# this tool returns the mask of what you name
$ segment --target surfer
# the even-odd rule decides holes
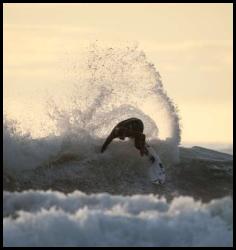
[[[128,119],[123,121],[119,123],[114,127],[109,136],[108,136],[101,149],[101,153],[102,153],[106,150],[107,146],[111,143],[114,138],[118,138],[124,141],[126,137],[134,139],[134,145],[140,152],[141,156],[146,155],[149,159],[151,163],[151,166],[149,172],[152,183],[157,184],[164,184],[165,180],[165,169],[158,155],[151,146],[146,143],[145,141],[146,137],[143,133],[144,127],[143,123],[140,119],[136,118],[130,118]]]
[[[122,140],[124,140],[126,137],[134,139],[134,144],[136,148],[140,151],[141,156],[146,155],[148,155],[148,151],[145,145],[146,145],[145,138],[146,137],[143,133],[144,127],[143,123],[140,119],[136,118],[130,118],[128,119],[123,121],[119,123],[115,126],[110,134],[107,138],[102,147],[101,152],[102,153],[103,153],[114,138],[118,138]]]

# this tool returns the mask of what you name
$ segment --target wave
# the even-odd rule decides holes
[[[122,120],[132,117],[136,117],[142,120],[145,128],[144,132],[150,144],[157,148],[166,166],[179,161],[179,146],[181,134],[177,109],[174,103],[167,95],[163,87],[160,75],[155,68],[147,59],[144,53],[135,46],[117,47],[104,47],[96,42],[89,47],[85,53],[76,56],[76,60],[72,61],[73,67],[69,69],[67,86],[71,91],[69,95],[53,96],[52,92],[50,98],[43,100],[48,104],[47,108],[48,120],[44,120],[44,127],[46,128],[53,124],[52,128],[43,136],[31,136],[35,133],[33,125],[28,134],[24,133],[24,122],[14,121],[6,113],[4,119],[3,138],[4,170],[5,176],[10,174],[21,183],[25,178],[29,178],[34,170],[52,168],[56,169],[55,178],[59,176],[59,170],[54,168],[63,162],[68,170],[72,161],[76,161],[77,169],[91,169],[91,176],[98,171],[96,166],[100,165],[100,171],[109,171],[115,168],[121,169],[127,166],[129,170],[140,167],[144,169],[147,162],[139,157],[130,140],[120,144],[115,141],[109,146],[109,150],[103,156],[99,153],[101,145],[114,126]]]
[[[50,247],[63,246],[89,246],[94,247],[109,246],[116,247],[120,246],[139,247],[182,247],[201,247],[205,246],[218,247],[232,247],[233,236],[232,227],[232,199],[227,197],[219,200],[213,200],[209,203],[203,203],[196,201],[189,197],[183,197],[175,198],[171,203],[167,203],[165,199],[152,195],[117,196],[106,194],[97,194],[87,195],[78,191],[66,195],[59,192],[27,191],[20,193],[4,192],[4,203],[3,236],[4,246]]]
[[[4,208],[4,246],[215,246],[232,246],[232,240],[232,171],[233,161],[232,156],[207,149],[198,147],[187,149],[179,147],[181,139],[181,127],[177,107],[167,95],[163,87],[160,74],[147,59],[144,53],[135,46],[117,47],[102,47],[96,43],[89,47],[83,56],[76,55],[68,76],[67,83],[70,94],[53,96],[43,101],[48,103],[47,110],[48,118],[43,120],[44,134],[40,134],[33,125],[27,134],[24,121],[14,120],[6,113],[4,117],[3,130],[3,168]],[[154,185],[149,181],[148,170],[150,164],[147,158],[141,157],[132,140],[114,140],[103,154],[100,153],[101,146],[113,127],[119,122],[130,117],[137,117],[143,121],[148,144],[156,150],[165,166],[167,178],[165,185]],[[230,197],[219,200],[211,200],[226,196]],[[153,194],[163,195],[162,199]]]
[[[150,140],[154,139],[167,140],[172,143],[172,151],[176,150],[174,159],[178,159],[178,147],[181,137],[181,133],[178,114],[176,106],[164,90],[160,75],[153,65],[147,59],[144,53],[135,46],[129,46],[121,47],[117,46],[109,47],[105,47],[97,42],[93,44],[87,49],[86,53],[77,54],[74,62],[71,58],[71,64],[67,73],[67,81],[65,84],[70,91],[70,94],[57,95],[55,96],[50,92],[50,98],[45,96],[44,102],[48,105],[46,111],[48,118],[43,121],[44,133],[45,140],[30,141],[28,136],[19,136],[19,130],[15,129],[15,123],[8,119],[5,119],[4,126],[4,152],[5,159],[9,162],[9,156],[12,152],[16,153],[16,162],[22,167],[27,166],[26,160],[22,159],[27,155],[30,167],[36,157],[36,166],[39,160],[48,158],[48,146],[50,152],[54,150],[50,147],[60,147],[60,145],[55,145],[54,140],[65,141],[67,137],[72,138],[75,134],[77,140],[83,145],[93,145],[95,140],[105,138],[116,124],[122,120],[132,117],[136,117],[142,120],[145,126],[144,132]],[[24,121],[17,121],[17,125],[24,131]],[[31,135],[36,133],[33,124],[29,130]],[[62,138],[47,138],[56,135]],[[34,136],[34,140],[41,136]],[[19,151],[24,150],[23,154]],[[34,147],[31,151],[30,147]],[[43,150],[44,146],[47,150]]]
[[[90,144],[82,143],[75,135],[62,138],[61,136],[32,141],[31,140],[29,145],[26,143],[15,150],[14,157],[10,157],[4,161],[3,182],[4,190],[12,190],[42,189],[45,190],[50,189],[57,190],[67,193],[79,190],[88,193],[93,193],[108,192],[112,194],[120,194],[124,195],[143,194],[151,193],[164,195],[168,199],[181,195],[188,195],[206,201],[228,195],[232,195],[232,186],[233,160],[231,155],[221,153],[211,150],[198,147],[194,147],[190,149],[179,147],[180,157],[179,163],[173,163],[174,157],[170,157],[172,153],[172,145],[162,141],[154,140],[148,141],[157,151],[166,167],[166,181],[165,185],[157,186],[151,183],[148,175],[148,171],[150,164],[147,158],[141,157],[133,145],[133,141],[129,140],[124,142],[114,141],[102,155],[100,149],[103,142],[103,139],[91,139]],[[17,152],[21,152],[21,158],[17,158]],[[29,156],[32,161],[29,161]]]
[[[24,123],[10,119],[8,114],[4,117],[3,136],[3,156],[4,190],[25,190],[29,188],[40,189],[52,189],[64,192],[71,192],[78,189],[88,193],[108,192],[114,194],[160,193],[168,198],[183,194],[206,200],[232,194],[232,158],[220,156],[215,152],[211,153],[204,149],[199,151],[194,147],[189,152],[179,146],[181,138],[180,120],[176,106],[168,96],[164,89],[160,75],[153,65],[147,59],[144,53],[135,46],[117,47],[103,47],[95,42],[82,56],[76,54],[68,75],[67,84],[71,94],[62,96],[52,96],[44,101],[48,103],[47,109],[48,119],[43,122],[46,129],[51,121],[53,129],[48,131],[44,136],[33,137],[31,133],[24,133]],[[136,117],[142,120],[148,143],[157,151],[166,168],[167,176],[167,182],[164,187],[156,187],[151,184],[147,175],[149,163],[145,157],[140,157],[139,153],[135,148],[132,140],[120,141],[114,140],[103,155],[99,151],[106,137],[117,123],[130,117]],[[223,161],[217,161],[218,157],[222,157]],[[214,186],[211,179],[215,181]]]

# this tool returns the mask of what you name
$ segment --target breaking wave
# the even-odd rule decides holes
[[[44,101],[48,103],[46,111],[49,118],[43,120],[42,131],[36,131],[34,126],[26,132],[24,121],[15,121],[5,112],[3,126],[3,183],[4,191],[3,214],[4,246],[232,246],[232,172],[232,156],[214,151],[198,147],[186,149],[180,147],[181,133],[177,108],[163,88],[161,77],[156,69],[147,59],[144,53],[135,46],[117,47],[105,47],[95,43],[87,49],[85,53],[74,55],[65,78],[69,94],[46,97]],[[164,186],[156,186],[151,183],[147,175],[150,164],[145,157],[140,157],[131,140],[120,141],[115,139],[103,154],[99,152],[106,137],[117,123],[131,117],[142,119],[148,143],[157,151],[166,168],[167,180]],[[159,199],[155,194],[162,195]]]
[[[117,47],[105,47],[95,43],[82,54],[73,54],[66,76],[66,81],[70,94],[52,96],[44,101],[48,103],[47,109],[48,117],[44,125],[44,136],[32,136],[31,132],[25,133],[24,124],[11,119],[7,113],[4,117],[3,130],[3,158],[4,188],[8,190],[45,189],[59,190],[66,193],[79,190],[89,193],[108,192],[114,194],[160,193],[166,196],[180,191],[185,194],[187,190],[191,196],[209,199],[231,194],[232,158],[224,154],[198,149],[186,151],[179,147],[181,135],[178,112],[174,103],[167,95],[163,87],[160,75],[153,65],[147,59],[144,53],[135,46]],[[120,141],[115,139],[103,154],[100,153],[101,146],[113,127],[120,121],[130,117],[138,117],[144,122],[144,131],[148,142],[158,153],[166,168],[167,180],[165,187],[154,187],[150,182],[147,176],[147,168],[151,165],[145,157],[140,157],[131,140]],[[211,185],[212,179],[219,181],[219,185]],[[198,192],[202,187],[206,187],[204,191]],[[207,156],[205,161],[201,161],[203,156]],[[198,158],[194,162],[196,154]],[[185,176],[183,184],[182,176]],[[219,191],[215,191],[219,186]]]
[[[44,125],[46,134],[42,137],[32,137],[33,129],[25,135],[23,131],[24,124],[10,119],[5,115],[3,133],[4,157],[4,169],[17,171],[36,168],[57,155],[76,151],[80,158],[89,159],[96,157],[102,143],[113,127],[122,120],[132,117],[137,117],[143,121],[145,127],[144,131],[149,141],[158,147],[164,148],[166,153],[173,162],[177,162],[179,157],[178,146],[180,142],[180,131],[179,118],[176,107],[164,90],[160,76],[153,64],[149,63],[144,53],[135,46],[117,47],[104,47],[95,42],[87,50],[85,54],[81,53],[75,60],[71,59],[70,69],[67,73],[67,85],[71,91],[69,95],[59,96],[52,96],[44,101],[48,103],[47,109],[48,119]]]
[[[189,197],[182,197],[176,198],[169,204],[162,198],[152,195],[117,196],[106,194],[87,195],[78,191],[66,195],[59,192],[26,191],[21,193],[14,193],[4,192],[4,207],[3,234],[4,246],[31,247],[86,246],[94,246],[98,247],[105,246],[118,247],[116,246],[157,247],[193,247],[204,247],[202,246],[215,247],[232,246],[233,237],[232,232],[232,198],[226,198],[218,200],[213,200],[209,203],[203,203],[196,201]]]

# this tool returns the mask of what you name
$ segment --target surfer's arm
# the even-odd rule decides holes
[[[114,138],[113,133],[111,133],[107,138],[102,147],[101,152],[102,154],[106,149],[107,147],[115,137]]]

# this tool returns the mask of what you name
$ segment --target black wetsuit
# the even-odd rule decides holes
[[[147,155],[147,151],[145,147],[145,136],[143,133],[144,127],[143,123],[140,119],[136,118],[130,118],[128,119],[123,121],[119,123],[115,126],[110,134],[104,143],[102,147],[101,152],[104,152],[108,146],[114,138],[119,138],[124,141],[125,137],[133,138],[135,139],[134,143],[136,148],[141,151],[140,152],[142,156],[144,152]]]
[[[143,123],[140,119],[136,118],[130,118],[128,119],[123,121],[119,123],[115,126],[113,130],[117,128],[120,128],[121,127],[129,129],[133,131],[143,133],[144,127]]]

